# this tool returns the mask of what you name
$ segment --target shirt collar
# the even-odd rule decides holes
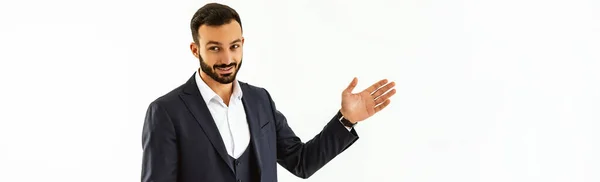
[[[200,72],[196,71],[195,76],[195,80],[199,90],[206,104],[207,104],[213,99],[217,99],[222,100],[204,81],[200,78],[199,73]],[[240,86],[238,81],[236,79],[233,83],[233,92],[231,98],[241,99],[243,94],[243,93]]]

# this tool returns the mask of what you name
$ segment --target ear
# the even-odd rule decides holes
[[[191,42],[190,45],[190,49],[193,55],[198,59],[199,59],[198,51],[199,49],[198,45],[194,42]]]
[[[245,38],[243,36],[241,39],[241,44],[244,45]]]

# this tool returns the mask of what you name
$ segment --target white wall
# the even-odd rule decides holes
[[[279,181],[380,181],[543,182],[600,182],[600,137],[597,133],[600,129],[600,2],[595,0],[564,0],[560,1],[528,0],[481,1],[415,0],[324,1],[242,0],[225,2],[241,13],[246,38],[244,64],[239,79],[268,89],[298,135],[306,141],[318,132],[340,106],[340,94],[355,75],[360,79],[357,91],[384,77],[397,82],[398,92],[387,109],[357,126],[360,140],[308,180],[301,180],[279,167]],[[139,181],[141,168],[141,129],[146,108],[150,101],[185,82],[198,66],[188,47],[191,37],[188,27],[191,16],[205,1],[63,1],[1,1],[0,6],[0,181]]]

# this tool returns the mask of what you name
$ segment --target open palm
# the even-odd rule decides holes
[[[362,121],[372,116],[390,104],[390,97],[394,95],[396,90],[392,88],[396,85],[392,82],[388,83],[388,80],[386,79],[381,80],[369,87],[362,91],[358,93],[352,93],[352,91],[356,86],[358,81],[357,78],[354,78],[348,87],[343,91],[342,96],[342,107],[341,111],[345,118],[354,123]]]

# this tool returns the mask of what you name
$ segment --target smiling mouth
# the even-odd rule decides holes
[[[223,71],[228,71],[232,69],[233,69],[234,66],[229,66],[227,67],[221,67],[217,68],[218,70]]]

